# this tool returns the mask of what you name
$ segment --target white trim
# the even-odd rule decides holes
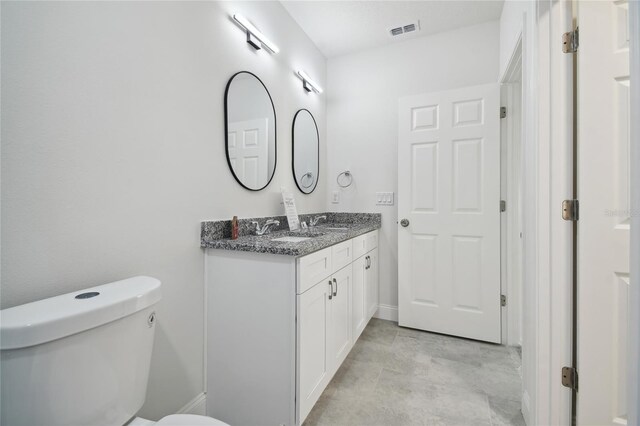
[[[631,120],[631,150],[630,154],[631,174],[631,205],[633,213],[631,217],[631,237],[630,272],[631,282],[629,300],[629,362],[628,375],[629,385],[627,409],[629,425],[637,425],[640,421],[640,332],[640,268],[640,125],[638,120]],[[630,41],[630,68],[631,90],[630,117],[638,117],[640,111],[640,5],[637,1],[629,1]]]
[[[573,247],[573,223],[562,220],[560,212],[563,200],[573,198],[573,104],[574,100],[573,81],[573,55],[563,53],[559,42],[565,32],[573,28],[573,14],[571,1],[561,2],[550,1],[550,18],[548,32],[550,37],[549,50],[549,86],[543,88],[548,94],[549,105],[541,104],[540,115],[546,107],[549,126],[545,131],[549,138],[549,156],[547,160],[550,177],[549,187],[544,189],[548,193],[549,207],[548,213],[549,221],[549,247],[544,248],[547,252],[549,270],[546,273],[548,285],[547,294],[548,313],[547,328],[541,336],[549,339],[549,351],[545,356],[549,358],[546,363],[549,367],[548,373],[547,388],[540,388],[540,396],[545,395],[549,409],[548,417],[539,417],[540,423],[557,424],[569,424],[571,420],[571,390],[561,385],[560,372],[564,366],[571,366],[572,311]]]
[[[374,317],[380,319],[398,322],[398,307],[396,306],[384,304],[379,304],[376,312]]]
[[[203,288],[203,319],[204,323],[203,330],[203,381],[202,385],[204,394],[208,393],[208,379],[207,381],[208,371],[207,367],[208,363],[208,297],[208,290],[207,283],[209,282],[206,264],[206,250],[203,250],[203,273],[204,277]]]
[[[521,408],[525,422],[529,425],[538,424],[537,417],[536,391],[538,376],[536,345],[536,325],[537,299],[536,295],[537,267],[537,199],[536,194],[538,182],[537,154],[537,106],[536,73],[537,63],[536,16],[533,2],[530,9],[523,13],[521,26],[522,68],[521,154],[522,204],[522,233],[523,231],[521,266],[522,286],[522,365],[522,399]],[[513,51],[511,58],[517,53]]]
[[[531,418],[532,414],[530,404],[530,400],[528,392],[526,390],[522,392],[521,411],[524,419],[526,420]]]
[[[175,414],[187,414],[202,415],[202,416],[206,415],[206,393],[201,393],[198,395],[183,407]]]

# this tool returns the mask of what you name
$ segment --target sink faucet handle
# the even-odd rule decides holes
[[[321,219],[325,220],[327,219],[326,215],[322,215],[314,217],[310,221],[310,226],[315,226]]]
[[[280,222],[278,220],[268,219],[262,227],[260,227],[259,222],[255,221],[250,222],[255,226],[256,235],[260,236],[266,234],[269,229],[271,225],[279,226]]]

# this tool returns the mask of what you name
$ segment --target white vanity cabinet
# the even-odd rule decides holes
[[[378,231],[376,230],[300,257],[206,249],[207,310],[207,414],[231,424],[300,425],[307,416],[375,312],[378,305],[377,254]]]

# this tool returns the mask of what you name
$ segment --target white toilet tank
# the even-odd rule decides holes
[[[161,283],[157,279],[140,276],[18,306],[0,311],[0,371],[1,393],[0,422],[3,426],[26,425],[32,426],[47,425],[122,425],[136,415],[145,399],[155,328],[155,306],[161,297]]]

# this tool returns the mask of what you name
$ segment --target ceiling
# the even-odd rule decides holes
[[[377,47],[400,41],[499,19],[503,5],[503,0],[487,1],[478,0],[464,1],[453,0],[443,1],[349,1],[293,1],[281,0],[282,5],[308,35],[324,55],[328,58],[370,48]],[[390,36],[389,29],[419,21],[421,30],[394,37]]]

